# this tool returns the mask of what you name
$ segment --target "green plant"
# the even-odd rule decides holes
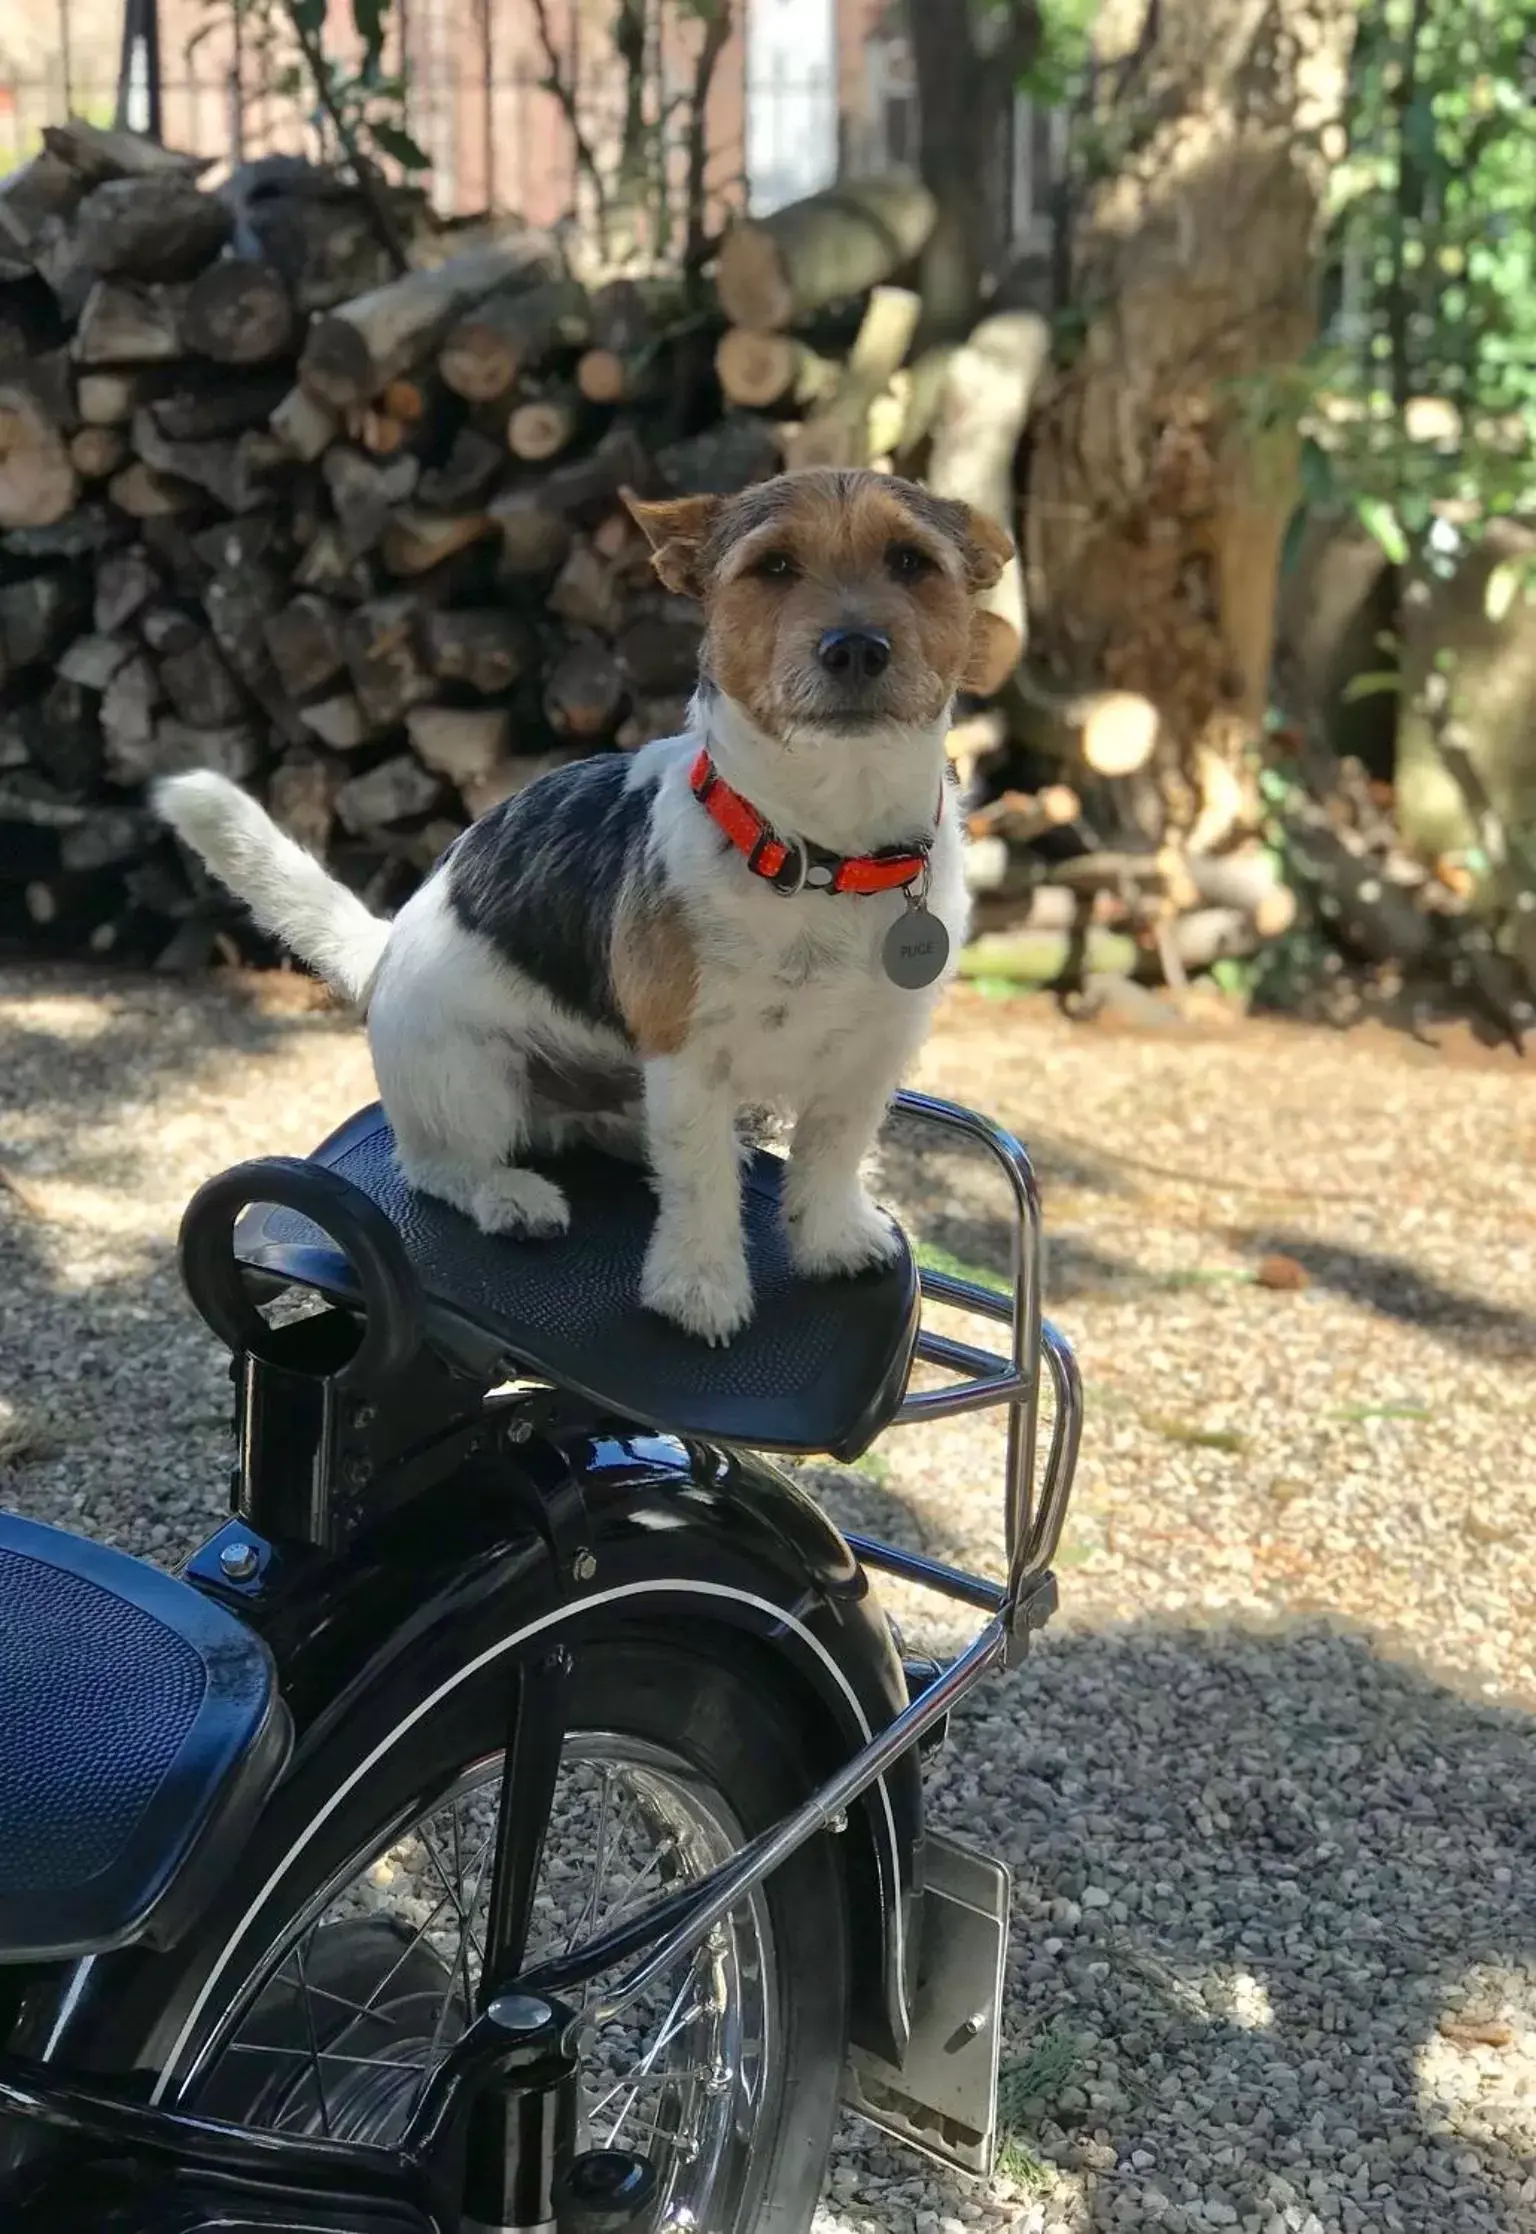
[[[1345,496],[1396,565],[1444,571],[1491,518],[1532,509],[1531,449],[1536,436],[1536,251],[1530,221],[1536,185],[1536,0],[1383,0],[1362,13],[1353,64],[1347,157],[1334,171],[1330,334],[1312,369],[1317,392],[1304,467],[1312,493]],[[1514,568],[1493,595],[1508,599],[1530,589],[1536,577]]]

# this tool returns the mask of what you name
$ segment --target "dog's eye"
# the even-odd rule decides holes
[[[887,570],[898,581],[913,582],[935,571],[935,562],[926,552],[914,545],[903,543],[892,543],[886,553]]]
[[[768,552],[754,562],[750,570],[754,576],[768,580],[785,581],[793,578],[797,570],[793,559],[783,551],[774,550]]]

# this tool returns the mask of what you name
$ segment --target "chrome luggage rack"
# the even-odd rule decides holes
[[[845,1539],[862,1564],[982,1611],[987,1617],[976,1638],[935,1674],[907,1707],[800,1806],[698,1884],[578,1950],[533,1968],[517,1984],[526,1993],[569,1995],[643,1949],[642,1959],[572,2022],[582,2033],[618,2016],[807,1840],[830,1825],[992,1669],[1013,1664],[1056,1607],[1051,1563],[1063,1529],[1077,1460],[1082,1420],[1081,1382],[1071,1345],[1042,1313],[1042,1225],[1037,1185],[1027,1151],[1008,1131],[964,1107],[911,1091],[896,1098],[895,1112],[981,1145],[1006,1175],[1014,1203],[1011,1293],[927,1268],[919,1271],[923,1297],[1009,1327],[1009,1355],[998,1355],[923,1327],[913,1360],[957,1375],[949,1386],[906,1391],[895,1425],[1006,1405],[1005,1512],[1006,1580],[998,1582],[855,1533]],[[1053,1421],[1037,1496],[1036,1477],[1042,1365],[1053,1391]]]

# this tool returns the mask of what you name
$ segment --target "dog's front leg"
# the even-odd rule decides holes
[[[743,1234],[735,1091],[708,1064],[685,1053],[653,1059],[645,1065],[645,1110],[649,1153],[659,1198],[659,1212],[642,1274],[642,1300],[651,1308],[711,1343],[726,1343],[750,1318],[752,1298]]]
[[[875,1064],[861,1076],[846,1068],[822,1080],[802,1102],[795,1122],[785,1196],[791,1260],[797,1270],[815,1278],[848,1273],[892,1261],[902,1245],[895,1229],[867,1192],[861,1174],[862,1162],[874,1143],[895,1085]]]

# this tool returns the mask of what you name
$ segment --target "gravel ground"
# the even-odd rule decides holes
[[[991,2184],[951,2177],[848,2126],[839,2138],[820,2234],[1240,2227],[1252,2234],[1449,2234],[1536,2227],[1536,1553],[1526,1521],[1536,1469],[1536,1093],[1512,1059],[1268,1025],[1092,1030],[959,993],[928,1054],[923,1083],[1004,1117],[1036,1150],[1052,1239],[1050,1305],[1081,1349],[1089,1399],[1079,1493],[1060,1565],[1063,1612],[1026,1666],[972,1699],[931,1776],[935,1818],[1006,1855],[1016,1876],[1004,2071],[1009,2141]],[[361,1039],[291,979],[198,988],[19,970],[0,974],[0,1493],[8,1503],[168,1560],[218,1515],[226,1389],[219,1357],[178,1296],[170,1250],[181,1205],[200,1177],[246,1153],[304,1149],[370,1091]],[[857,1470],[812,1470],[838,1517],[959,1560],[996,1561],[998,1429],[976,1418],[888,1436]],[[1003,1268],[998,1192],[968,1159],[894,1144],[885,1189],[932,1249],[986,1271]],[[894,1593],[913,1644],[957,1642],[952,1613]]]

